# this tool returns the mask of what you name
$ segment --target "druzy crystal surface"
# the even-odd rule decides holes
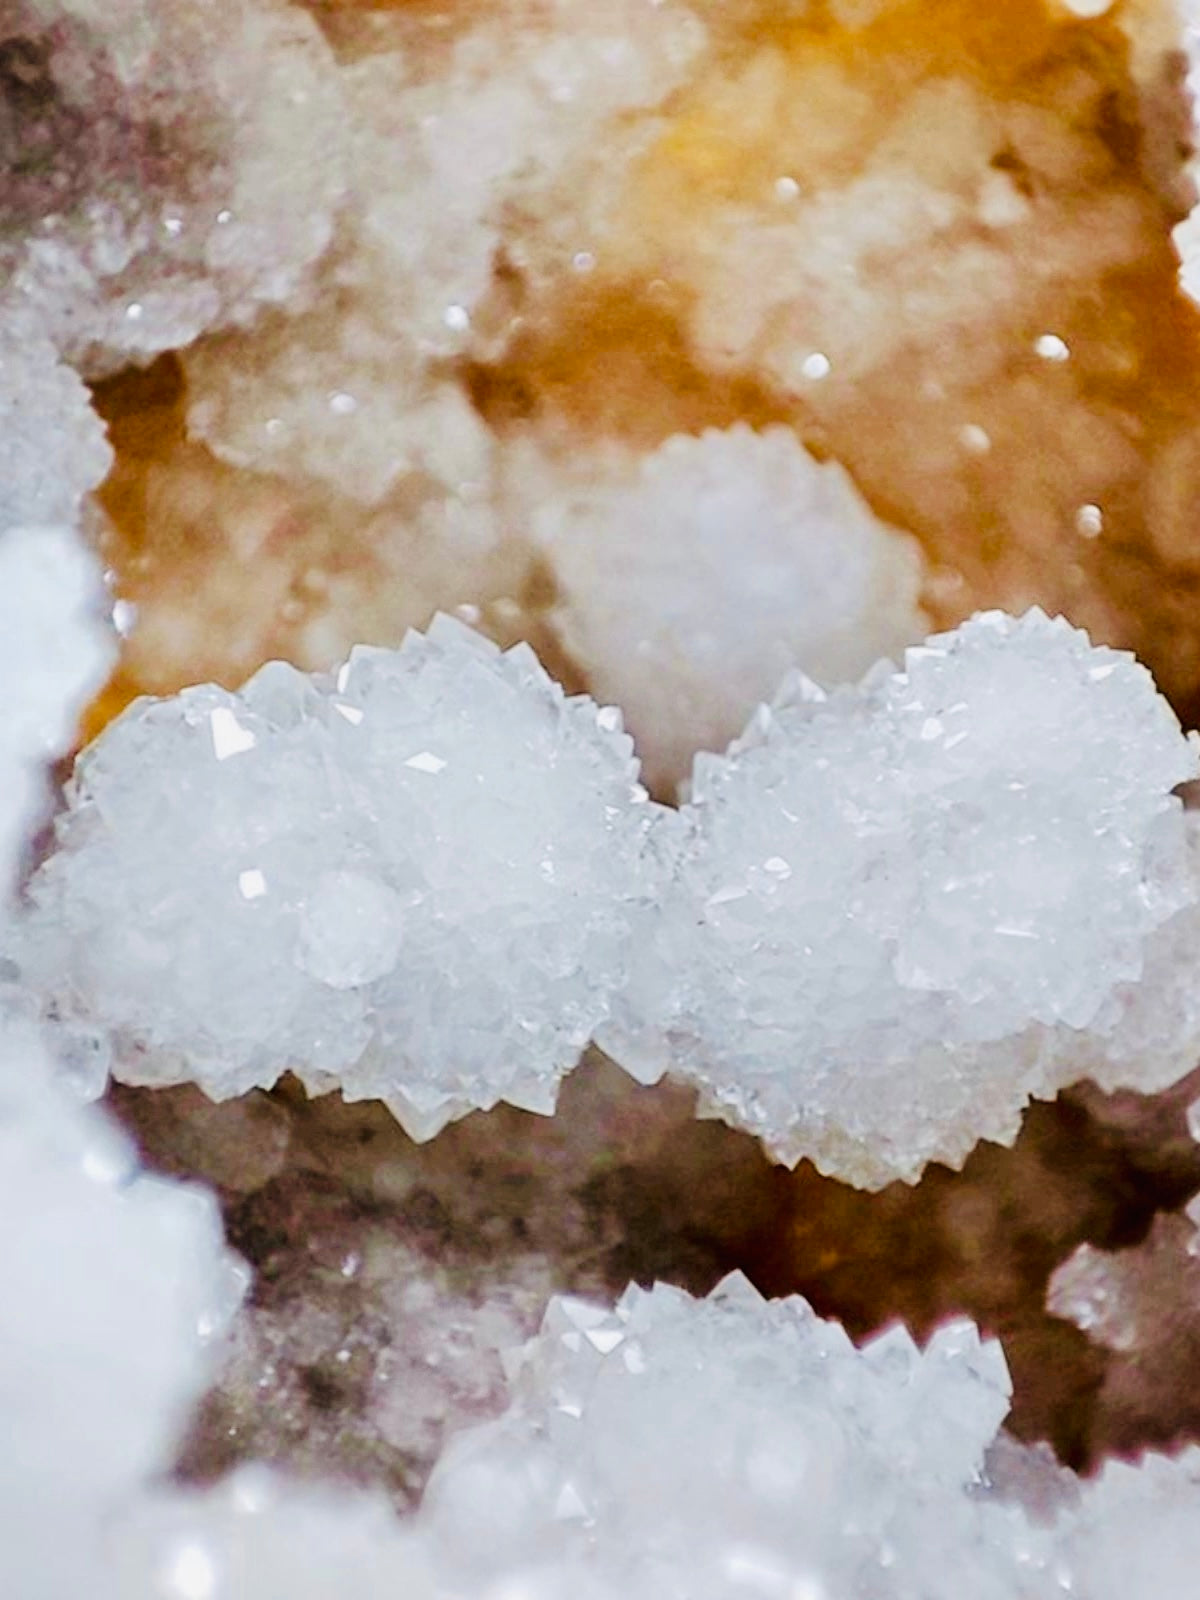
[[[1103,1083],[1164,1087],[1191,1064],[1200,1020],[1188,981],[1172,991],[1172,977],[1195,950],[1197,882],[1177,786],[1196,774],[1196,754],[1146,672],[1128,656],[1091,646],[1085,635],[1035,610],[1018,620],[988,613],[905,654],[903,671],[881,665],[855,689],[826,693],[794,675],[723,758],[698,757],[690,802],[664,827],[667,864],[660,913],[642,947],[626,1025],[605,1033],[604,1044],[642,1076],[668,1069],[696,1081],[710,1109],[758,1133],[782,1160],[811,1156],[823,1169],[872,1186],[916,1174],[929,1159],[959,1162],[981,1137],[1012,1139],[1023,1103],[1088,1074]],[[1143,983],[1160,1002],[1145,1006]]]
[[[11,0],[0,13],[0,1592],[17,1600],[1100,1600],[1193,1600],[1197,1589],[1200,1150],[1184,1115],[1200,1093],[1200,853],[1193,726],[1200,706],[1200,320],[1194,0],[455,0]]]
[[[537,1338],[513,1355],[509,1407],[496,1421],[461,1434],[444,1455],[418,1515],[401,1529],[369,1494],[340,1499],[245,1470],[214,1491],[147,1495],[116,1530],[114,1553],[128,1600],[156,1579],[168,1595],[204,1578],[211,1600],[286,1589],[299,1600],[324,1596],[344,1582],[362,1597],[401,1593],[419,1600],[477,1600],[508,1594],[600,1600],[672,1594],[727,1600],[747,1595],[908,1597],[1048,1600],[1068,1592],[1094,1600],[1141,1600],[1186,1593],[1199,1493],[1195,1451],[1175,1461],[1152,1457],[1137,1468],[1114,1466],[1082,1489],[1069,1473],[996,1434],[1009,1398],[1003,1355],[968,1323],[949,1323],[921,1350],[899,1329],[856,1349],[838,1325],[823,1321],[799,1297],[768,1304],[739,1276],[699,1301],[674,1288],[630,1289],[612,1309],[572,1297],[552,1300]]]
[[[420,1138],[466,1111],[505,1100],[545,1112],[625,978],[632,919],[647,891],[643,882],[649,807],[619,715],[584,697],[567,699],[524,645],[505,653],[461,624],[444,617],[394,651],[359,649],[336,674],[313,679],[283,664],[268,665],[236,695],[211,687],[132,706],[79,762],[54,854],[34,881],[24,969],[67,1012],[113,1030],[119,1077],[156,1084],[193,1079],[217,1098],[273,1083],[290,1067],[315,1090],[338,1085],[349,1098],[382,1097]]]
[[[510,471],[523,481],[532,529],[547,552],[563,592],[555,618],[562,638],[598,694],[622,706],[651,780],[669,790],[687,775],[695,750],[721,750],[740,729],[747,708],[770,696],[784,672],[795,665],[823,684],[846,682],[927,632],[917,604],[922,567],[916,545],[880,523],[837,463],[817,463],[787,427],[759,432],[740,426],[670,439],[648,456],[586,457],[548,474],[520,453]]]

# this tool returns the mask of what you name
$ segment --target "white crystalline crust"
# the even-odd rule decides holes
[[[626,976],[631,917],[639,902],[649,810],[621,719],[585,698],[566,699],[523,645],[504,654],[456,621],[439,617],[426,636],[411,633],[398,651],[358,649],[336,676],[311,679],[278,662],[261,670],[238,696],[209,686],[131,707],[79,760],[59,829],[59,849],[36,878],[20,955],[28,977],[64,1015],[80,1015],[114,1030],[120,1076],[151,1084],[193,1079],[216,1099],[273,1082],[290,1066],[311,1087],[385,1099],[410,1131],[425,1138],[457,1114],[504,1100],[544,1112]]]
[[[1194,1060],[1200,1017],[1190,978],[1200,937],[1196,870],[1176,786],[1196,775],[1196,756],[1148,674],[1127,655],[1090,646],[1085,635],[1034,610],[1019,621],[989,613],[906,654],[904,671],[870,673],[860,688],[826,695],[796,676],[723,758],[698,758],[691,804],[664,822],[667,878],[661,917],[643,946],[625,1021],[600,1041],[642,1077],[667,1068],[696,1082],[713,1112],[754,1131],[785,1162],[809,1155],[824,1169],[868,1187],[915,1176],[930,1159],[959,1163],[981,1137],[1012,1139],[1022,1105],[1084,1075],[1152,1090],[1175,1080]]]
[[[1200,1545],[1200,1452],[1108,1468],[1088,1484],[999,1432],[1010,1392],[1000,1348],[963,1321],[940,1328],[923,1351],[897,1329],[856,1350],[839,1325],[821,1321],[799,1297],[769,1304],[737,1274],[701,1301],[673,1288],[629,1289],[614,1309],[565,1297],[551,1301],[539,1336],[514,1358],[510,1409],[499,1419],[451,1441],[417,1515],[401,1525],[371,1496],[295,1487],[252,1467],[207,1493],[165,1492],[144,1499],[112,1532],[108,1557],[120,1600],[192,1600],[330,1599],[381,1600],[675,1600],[858,1600],[1191,1600]]]
[[[1019,1539],[1009,1533],[1012,1514],[971,1497],[985,1454],[1007,1407],[1009,1382],[1002,1355],[964,1322],[946,1327],[922,1353],[898,1331],[857,1352],[838,1325],[820,1322],[801,1299],[766,1304],[744,1279],[733,1278],[702,1302],[671,1288],[630,1289],[615,1310],[565,1298],[552,1301],[541,1333],[519,1359],[510,1409],[500,1421],[460,1435],[440,1463],[420,1512],[407,1529],[389,1528],[370,1499],[338,1504],[245,1474],[214,1494],[149,1502],[116,1542],[128,1600],[147,1593],[147,1574],[209,1573],[205,1600],[287,1593],[294,1600],[325,1600],[331,1593],[472,1598],[521,1596],[717,1600],[748,1594],[803,1596],[858,1594],[1011,1600]]]
[[[57,1600],[84,1593],[105,1600],[110,1592],[99,1550],[107,1521],[150,1477],[168,1469],[186,1413],[211,1377],[212,1341],[235,1310],[245,1278],[225,1252],[216,1202],[208,1194],[140,1175],[126,1142],[98,1111],[67,1102],[53,1084],[34,1035],[0,1021],[0,1203],[6,1223],[0,1238],[0,1414],[4,1419],[4,1447],[0,1454],[0,1502],[3,1506],[0,1590],[22,1600]]]
[[[650,456],[576,462],[549,482],[519,453],[514,476],[535,492],[528,526],[549,557],[563,593],[556,618],[564,641],[597,695],[622,707],[651,785],[669,787],[686,777],[696,750],[722,750],[792,666],[826,685],[855,680],[872,664],[922,637],[927,629],[918,605],[922,563],[914,541],[878,521],[837,463],[818,464],[788,427],[771,427],[760,433],[743,425],[670,439]]]
[[[481,1591],[496,1572],[579,1571],[606,1593],[649,1597],[666,1593],[706,1600],[744,1592],[808,1595],[946,1593],[937,1571],[953,1549],[959,1593],[999,1596],[1007,1591],[986,1579],[990,1515],[967,1497],[1008,1404],[1009,1378],[998,1345],[982,1343],[970,1323],[947,1325],[921,1353],[903,1331],[888,1333],[859,1352],[837,1324],[821,1322],[801,1299],[765,1303],[744,1279],[732,1278],[700,1303],[675,1288],[629,1289],[613,1313],[579,1301],[555,1300],[515,1379],[513,1404],[504,1418],[451,1443],[428,1488],[422,1516],[437,1551],[462,1587]]]
[[[53,346],[40,333],[6,323],[0,331],[0,531],[17,526],[75,525],[83,498],[103,480],[113,459],[101,422],[91,406],[88,390],[77,375],[58,360]]]
[[[4,201],[9,243],[0,249],[0,309],[34,319],[63,354],[96,370],[185,345],[207,328],[248,320],[260,306],[289,298],[304,286],[309,268],[327,246],[343,182],[342,112],[332,58],[312,18],[297,8],[255,0],[234,0],[217,8],[197,0],[19,0],[5,9],[0,36],[11,71],[6,104],[17,158]]]
[[[202,344],[187,356],[191,430],[224,459],[297,478],[317,477],[365,504],[377,504],[406,473],[422,473],[445,486],[476,488],[489,469],[486,433],[460,389],[440,373],[439,362],[480,345],[475,322],[505,252],[519,259],[524,238],[569,214],[570,252],[581,249],[572,173],[603,144],[609,166],[637,143],[623,119],[651,111],[676,86],[704,43],[705,30],[678,0],[613,0],[601,9],[575,0],[553,0],[532,9],[521,0],[503,0],[450,30],[418,8],[402,8],[378,22],[369,53],[355,52],[339,71],[351,151],[346,208],[316,303],[303,315],[272,318],[248,337]]]
[[[46,806],[45,768],[70,748],[79,712],[104,681],[115,651],[112,631],[102,623],[103,593],[96,562],[68,528],[10,527],[0,532],[0,871],[4,878],[2,896],[7,901],[23,844]]]

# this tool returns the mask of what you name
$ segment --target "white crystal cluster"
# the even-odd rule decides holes
[[[702,1301],[669,1288],[630,1289],[614,1309],[562,1297],[551,1302],[540,1334],[515,1360],[510,1406],[502,1417],[452,1440],[415,1518],[397,1525],[374,1498],[299,1488],[252,1468],[206,1493],[171,1492],[144,1499],[113,1533],[120,1600],[234,1599],[286,1593],[293,1600],[406,1595],[411,1600],[569,1600],[683,1600],[850,1600],[1062,1600],[1187,1600],[1193,1591],[1200,1484],[1197,1455],[1108,1468],[1096,1483],[1084,1485],[998,1434],[1010,1389],[1003,1356],[966,1321],[945,1325],[921,1351],[897,1329],[856,1350],[839,1325],[822,1321],[798,1298],[768,1304],[736,1275]]]
[[[921,1353],[904,1332],[892,1331],[858,1351],[838,1324],[821,1322],[799,1298],[769,1304],[737,1276],[699,1303],[675,1288],[630,1289],[613,1311],[565,1298],[553,1303],[515,1378],[513,1404],[502,1419],[451,1442],[428,1488],[422,1517],[461,1586],[480,1592],[495,1571],[557,1573],[546,1593],[568,1593],[568,1576],[605,1594],[647,1597],[667,1592],[707,1599],[747,1591],[776,1595],[962,1593],[976,1566],[986,1573],[987,1519],[967,1494],[1008,1406],[1008,1375],[998,1345],[982,1343],[971,1324],[948,1324]],[[954,1575],[944,1567],[947,1548],[955,1553]]]
[[[797,666],[824,685],[853,681],[878,660],[921,638],[927,630],[917,600],[923,570],[915,541],[880,523],[837,463],[818,463],[786,426],[757,432],[743,424],[694,436],[675,436],[646,457],[618,451],[613,461],[587,456],[549,482],[521,452],[513,469],[524,482],[532,533],[549,558],[562,594],[555,618],[561,637],[597,695],[621,706],[653,786],[668,788],[686,776],[697,749],[721,750],[741,728],[748,708],[769,697],[787,670]]]
[[[541,1332],[518,1359],[509,1409],[497,1422],[461,1434],[446,1450],[417,1517],[403,1530],[388,1525],[371,1499],[338,1502],[245,1472],[212,1494],[145,1502],[115,1545],[129,1596],[188,1594],[184,1574],[205,1578],[204,1600],[282,1593],[315,1599],[337,1593],[478,1598],[519,1593],[545,1599],[686,1596],[691,1600],[734,1600],[738,1596],[955,1596],[1012,1597],[1024,1543],[1037,1542],[1018,1514],[978,1496],[986,1452],[1007,1409],[1008,1378],[1002,1355],[966,1322],[946,1326],[922,1353],[898,1330],[857,1351],[837,1324],[821,1322],[799,1298],[770,1305],[737,1276],[701,1302],[669,1287],[628,1291],[614,1310],[579,1300],[552,1300]]]
[[[577,171],[602,141],[618,172],[640,145],[633,129],[676,87],[705,42],[705,29],[679,1],[618,0],[599,9],[576,0],[553,0],[532,10],[521,0],[504,0],[449,30],[417,9],[403,8],[345,36],[338,75],[349,128],[348,195],[319,301],[300,315],[268,320],[245,339],[201,345],[187,357],[191,429],[222,457],[241,464],[325,481],[365,504],[378,504],[404,477],[415,473],[455,491],[473,484],[476,500],[487,486],[491,441],[458,382],[445,374],[444,360],[467,350],[486,351],[489,330],[477,326],[506,255],[521,248],[511,235],[566,230],[565,260],[583,244],[573,191]]]
[[[665,1068],[695,1081],[712,1111],[756,1132],[782,1160],[804,1157],[865,1187],[915,1175],[929,1159],[960,1162],[980,1137],[1011,1139],[1028,1096],[1049,1096],[1080,1075],[1161,1088],[1193,1062],[1200,1021],[1190,976],[1197,946],[1197,878],[1176,786],[1196,775],[1196,755],[1147,673],[1126,654],[1092,647],[1083,634],[1034,610],[1019,620],[988,613],[907,653],[902,672],[883,666],[857,688],[827,694],[795,675],[723,758],[698,757],[691,800],[680,815],[660,914],[641,948],[626,1026],[603,1038],[616,1057],[649,1079]]]
[[[385,1099],[411,1132],[427,1137],[455,1115],[502,1099],[544,1112],[590,1035],[645,1081],[669,1071],[697,1084],[707,1109],[751,1130],[783,1161],[806,1157],[864,1187],[916,1176],[929,1160],[960,1162],[982,1136],[1012,1140],[1025,1102],[1087,1075],[1108,1086],[1164,1087],[1190,1067],[1200,1035],[1200,1003],[1190,976],[1200,940],[1194,844],[1175,787],[1195,775],[1196,755],[1144,668],[1035,610],[1019,621],[989,613],[869,674],[860,687],[827,694],[795,675],[724,757],[699,757],[690,802],[678,813],[647,805],[618,715],[557,691],[525,646],[504,654],[449,618],[394,652],[359,650],[336,676],[312,679],[276,663],[235,696],[211,687],[133,706],[80,760],[54,854],[35,878],[16,951],[26,980],[61,1020],[113,1034],[119,1075],[132,1082],[194,1081],[221,1098],[295,1070],[311,1087]]]
[[[398,651],[359,649],[336,675],[312,679],[280,663],[263,668],[238,696],[209,686],[131,707],[80,759],[59,827],[59,849],[35,880],[23,959],[28,977],[54,996],[61,1013],[103,1023],[116,1034],[120,1076],[153,1084],[193,1078],[218,1099],[273,1082],[290,1066],[313,1088],[385,1099],[411,1133],[426,1138],[455,1115],[502,1100],[549,1112],[557,1089],[625,981],[632,918],[643,895],[649,810],[620,717],[585,698],[567,699],[524,645],[504,653],[453,619],[439,618],[425,636],[412,633]]]
[[[0,311],[6,324],[33,322],[66,357],[96,370],[184,345],[210,326],[247,320],[259,306],[293,296],[332,236],[332,215],[342,187],[341,105],[329,50],[313,20],[299,8],[253,0],[234,0],[218,10],[197,0],[14,0],[0,20],[0,96],[11,174],[3,195],[4,243],[0,250]]]
[[[547,240],[561,279],[574,280],[573,256],[586,256],[584,226],[577,218],[578,172],[602,148],[613,185],[645,141],[641,131],[705,44],[705,29],[679,1],[615,0],[601,9],[571,0],[530,7],[522,0],[457,14],[452,28],[436,9],[404,6],[364,16],[349,10],[322,19],[336,47],[335,86],[345,113],[339,131],[347,175],[333,243],[321,264],[316,291],[242,329],[203,339],[183,354],[188,386],[187,431],[225,464],[286,481],[293,501],[290,523],[329,530],[296,575],[314,566],[321,576],[320,599],[296,626],[290,657],[325,668],[363,638],[397,639],[408,625],[424,626],[435,610],[509,597],[520,590],[530,552],[503,524],[496,498],[502,443],[474,406],[461,361],[494,357],[508,337],[513,281],[528,270],[522,252],[529,237]],[[277,550],[264,565],[286,568],[286,554]]]

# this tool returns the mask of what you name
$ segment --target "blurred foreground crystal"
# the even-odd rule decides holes
[[[1146,671],[1125,654],[1090,646],[1086,635],[1035,610],[1019,620],[988,613],[907,653],[903,672],[881,666],[857,688],[827,694],[795,675],[723,758],[698,757],[690,805],[663,826],[672,860],[661,915],[640,950],[626,1025],[608,1029],[599,1042],[646,1080],[667,1069],[697,1083],[711,1111],[757,1133],[782,1161],[809,1156],[824,1170],[868,1188],[916,1175],[930,1159],[958,1164],[981,1137],[1012,1142],[1023,1104],[1082,1077],[1149,1090],[1170,1084],[1193,1065],[1200,1036],[1200,997],[1193,976],[1200,939],[1196,870],[1177,786],[1196,774],[1196,754]]]
[[[0,1495],[4,1508],[1,1568],[4,1593],[30,1600],[60,1600],[68,1594],[109,1595],[99,1548],[105,1524],[150,1478],[169,1469],[189,1410],[213,1375],[213,1343],[237,1305],[246,1277],[225,1251],[217,1205],[209,1194],[139,1174],[127,1142],[99,1111],[69,1102],[54,1082],[33,1033],[6,1022],[0,1030],[0,1204],[6,1221],[0,1240],[0,1352],[0,1404],[5,1442],[0,1458]]]
[[[209,686],[133,706],[81,757],[59,828],[59,848],[32,885],[33,909],[20,955],[28,976],[60,1013],[113,1029],[120,1078],[158,1084],[194,1079],[215,1099],[271,1083],[292,1067],[312,1089],[385,1099],[414,1137],[427,1137],[456,1115],[503,1100],[545,1113],[626,975],[631,917],[646,889],[643,862],[650,811],[619,716],[585,698],[567,699],[524,645],[504,654],[462,625],[443,617],[395,651],[358,649],[336,676],[311,679],[280,663],[264,667],[238,696]]]
[[[46,810],[45,768],[71,746],[77,718],[88,697],[99,688],[114,656],[113,637],[101,621],[103,592],[94,560],[69,528],[10,528],[0,531],[0,778],[4,798],[0,811],[0,868],[6,876],[0,896],[7,898],[23,844]]]
[[[187,344],[206,328],[247,321],[261,305],[287,298],[302,289],[308,269],[329,243],[342,183],[341,103],[331,55],[312,19],[296,6],[241,0],[214,9],[194,0],[14,0],[0,16],[0,105],[9,171],[0,208],[4,223],[0,257],[0,321],[32,320],[64,356],[94,372]]]

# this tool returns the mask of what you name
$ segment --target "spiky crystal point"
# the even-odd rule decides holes
[[[954,1545],[962,1579],[987,1541],[987,1517],[967,1495],[1008,1404],[1009,1381],[1002,1353],[965,1322],[945,1326],[922,1352],[898,1329],[858,1351],[838,1324],[820,1321],[801,1298],[769,1303],[736,1274],[702,1301],[662,1284],[647,1292],[632,1286],[613,1310],[570,1299],[554,1300],[515,1377],[513,1403],[504,1418],[452,1441],[429,1485],[423,1515],[429,1536],[459,1586],[483,1593],[486,1576],[556,1571],[546,1595],[568,1594],[567,1572],[595,1585],[597,1594],[650,1596],[667,1592],[713,1600],[746,1592],[786,1595],[944,1593],[932,1583],[942,1547]]]
[[[396,650],[358,649],[335,675],[311,678],[277,662],[261,670],[238,695],[209,686],[132,706],[79,760],[56,852],[35,881],[22,959],[29,981],[52,996],[55,1007],[113,1030],[120,1076],[153,1084],[193,1079],[216,1099],[272,1083],[290,1067],[315,1091],[338,1086],[351,1098],[382,1097],[416,1137],[427,1137],[456,1115],[501,1101],[551,1111],[559,1079],[574,1063],[626,975],[631,915],[638,901],[650,811],[619,716],[584,697],[567,699],[523,644],[506,653],[444,616]]]
[[[1024,1103],[1084,1076],[1151,1089],[1173,1081],[1192,1064],[1200,1017],[1188,974],[1198,949],[1197,884],[1177,785],[1196,775],[1196,755],[1149,675],[1130,655],[1091,646],[1085,634],[1036,610],[1017,620],[992,612],[906,653],[903,672],[880,666],[858,688],[826,694],[796,675],[723,758],[699,757],[690,805],[663,825],[670,865],[661,916],[639,964],[624,1023],[601,1041],[644,1078],[666,1068],[696,1082],[714,1112],[757,1133],[789,1164],[804,1156],[864,1187],[915,1176],[930,1159],[959,1163],[981,1137],[1012,1139]]]

